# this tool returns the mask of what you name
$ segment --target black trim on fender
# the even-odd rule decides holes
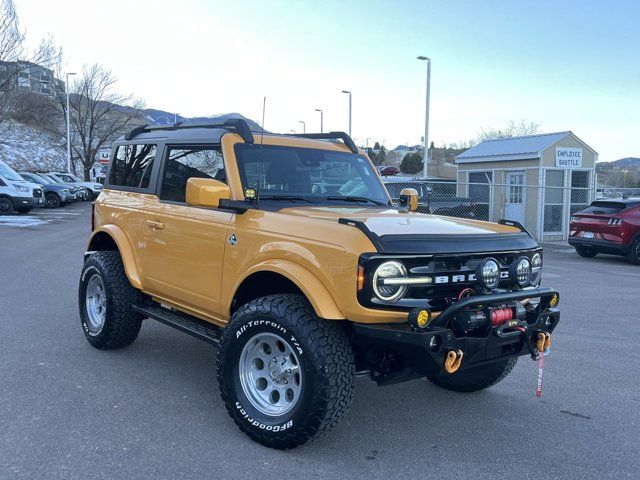
[[[344,218],[339,218],[337,223],[355,227],[363,232],[371,242],[379,253],[383,253],[384,249],[383,245],[379,241],[380,237],[373,232],[367,227],[365,223],[361,221]]]

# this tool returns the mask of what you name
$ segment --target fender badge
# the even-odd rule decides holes
[[[237,238],[236,234],[232,234],[229,238],[228,240],[230,245],[233,246],[235,246],[237,243]]]

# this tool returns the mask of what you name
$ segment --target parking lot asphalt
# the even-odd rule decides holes
[[[481,393],[463,394],[441,390],[424,380],[380,388],[366,378],[358,378],[353,408],[337,428],[321,439],[292,451],[273,451],[252,442],[234,426],[219,396],[215,376],[215,348],[148,319],[134,345],[118,351],[98,351],[84,339],[77,311],[77,283],[90,230],[90,204],[77,204],[56,211],[39,210],[28,216],[5,217],[0,223],[0,479],[13,478],[114,478],[370,478],[637,478],[640,465],[640,381],[638,377],[640,338],[640,268],[610,255],[584,260],[567,248],[545,250],[544,284],[557,287],[561,293],[562,320],[554,335],[551,355],[546,357],[543,398],[535,398],[537,365],[525,356],[503,382]]]

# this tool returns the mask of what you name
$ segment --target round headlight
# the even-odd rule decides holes
[[[407,289],[406,285],[393,284],[393,279],[401,278],[407,276],[407,272],[405,266],[401,263],[397,261],[387,261],[379,266],[376,270],[373,276],[373,289],[376,296],[382,300],[387,301],[395,301],[404,295]]]
[[[531,264],[530,260],[526,257],[518,257],[513,263],[511,267],[511,276],[519,286],[523,287],[528,285],[531,280]]]
[[[496,260],[492,258],[487,258],[478,265],[476,272],[476,277],[485,289],[493,289],[498,286],[500,279],[500,268]]]
[[[535,253],[531,259],[531,284],[534,286],[538,286],[541,282],[542,257],[540,253]]]

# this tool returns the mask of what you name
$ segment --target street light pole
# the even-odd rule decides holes
[[[431,58],[423,56],[418,56],[417,59],[420,60],[426,60],[427,62],[426,96],[425,130],[424,141],[424,168],[423,175],[425,179],[428,177],[429,147],[428,139],[429,131],[429,120],[430,98],[430,85],[431,63]]]
[[[352,134],[352,92],[350,91],[344,90],[341,92],[349,95],[349,116],[348,131],[350,137]]]
[[[320,112],[320,133],[323,133],[323,110],[321,109],[316,108],[315,111]]]
[[[303,127],[303,134],[306,134],[306,125],[304,121],[299,121],[299,123],[301,123]]]
[[[67,173],[72,173],[71,168],[71,151],[70,128],[70,113],[69,90],[69,76],[75,75],[74,71],[66,74],[66,81],[65,85],[66,91],[66,109],[67,143]]]

